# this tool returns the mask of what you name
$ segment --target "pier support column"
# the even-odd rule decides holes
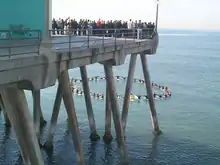
[[[100,139],[100,137],[97,133],[96,129],[96,125],[94,115],[92,104],[90,93],[90,91],[89,86],[87,73],[86,66],[82,66],[81,65],[80,70],[82,81],[84,95],[87,111],[87,112],[89,123],[90,128],[91,132],[90,137],[91,141],[96,141]]]
[[[113,138],[111,132],[111,108],[109,96],[109,91],[107,83],[106,84],[106,97],[105,102],[106,100],[105,109],[105,133],[103,137],[104,142],[108,144],[113,140]]]
[[[53,137],[57,123],[57,121],[60,109],[61,102],[62,100],[61,85],[59,84],[57,88],[57,91],[55,100],[53,108],[53,110],[52,114],[49,128],[46,140],[46,144],[45,142],[44,146],[47,150],[48,149],[52,149],[53,147]]]
[[[0,113],[2,109],[2,104],[0,102]],[[0,98],[1,100],[1,96],[0,94]]]
[[[36,134],[38,138],[39,141],[40,139],[40,110],[41,112],[40,103],[40,90],[34,90],[32,91],[33,99],[33,115],[34,123]]]
[[[116,88],[113,73],[112,66],[112,62],[110,61],[106,61],[106,63],[104,63],[104,68],[106,79],[107,87],[108,85],[109,96],[111,104],[111,109],[112,111],[115,128],[116,134],[117,137],[116,137],[119,150],[119,151],[121,158],[121,164],[126,165],[124,164],[128,164],[128,163],[127,153],[124,141],[124,132],[122,126],[122,124],[120,116],[119,106],[116,93]]]
[[[130,100],[130,96],[132,88],[133,83],[133,79],[135,70],[137,55],[131,55],[130,60],[128,75],[127,79],[127,83],[126,83],[124,99],[122,113],[122,123],[124,132],[125,132],[127,120],[129,106]]]
[[[75,107],[71,91],[69,75],[67,69],[60,74],[60,75],[58,79],[61,86],[61,90],[62,90],[64,104],[67,112],[68,117],[68,121],[70,132],[71,132],[75,150],[76,152],[78,165],[84,165],[84,157],[83,150],[80,137],[80,133],[79,131],[77,118],[75,110]]]
[[[40,126],[39,127],[41,128],[47,123],[45,119],[44,121],[43,113],[41,108],[40,99],[40,90],[34,91],[36,90],[32,90],[33,104],[34,106],[36,101],[36,103],[37,104],[39,104],[39,114],[40,112],[39,116],[40,114]],[[39,101],[38,103],[38,99],[36,97],[39,97]],[[34,110],[33,112],[35,113]],[[34,99],[36,98],[36,100]],[[37,106],[38,106],[38,105],[35,105]]]
[[[43,113],[40,105],[40,126],[41,128],[45,126],[47,122],[44,118],[43,115]]]
[[[32,118],[28,109],[28,106],[24,91],[16,88],[17,87],[9,87],[1,90],[2,98],[9,118],[14,129],[22,156],[24,164],[27,165],[42,165],[44,164],[41,153],[36,135]]]
[[[150,76],[148,69],[147,63],[147,59],[145,54],[142,54],[140,55],[141,59],[143,72],[145,83],[146,88],[148,97],[149,104],[150,110],[150,114],[152,122],[153,129],[153,133],[154,135],[158,135],[162,133],[161,132],[159,128],[159,122],[158,124],[157,114],[155,106],[151,83]]]
[[[6,112],[5,108],[1,95],[0,96],[0,104],[2,109],[1,110],[3,111],[4,119],[4,125],[7,127],[11,127],[11,123]]]

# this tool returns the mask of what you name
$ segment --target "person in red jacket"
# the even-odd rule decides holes
[[[101,19],[99,17],[99,21],[98,19],[96,26],[97,24],[98,29],[100,27],[101,23]]]

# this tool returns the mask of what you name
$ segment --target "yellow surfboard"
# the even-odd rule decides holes
[[[135,99],[133,95],[130,95],[130,101],[134,101]]]

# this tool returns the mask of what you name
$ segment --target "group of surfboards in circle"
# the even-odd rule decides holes
[[[171,97],[171,92],[167,86],[162,85],[152,82],[152,87],[157,89],[161,91],[161,93],[153,93],[153,98],[156,99],[165,99]],[[80,79],[76,79],[72,78],[70,83],[72,92],[75,95],[84,95],[83,89],[78,85],[76,85],[82,82],[82,80]],[[135,101],[148,100],[148,95],[143,95],[130,93],[130,101]],[[90,92],[91,97],[95,98],[96,99],[102,100],[105,98],[105,94],[103,93]],[[88,81],[98,82],[106,79],[105,77],[97,76],[93,77],[88,78]],[[142,79],[138,79],[137,78],[133,79],[134,84],[135,83],[145,84],[145,81]],[[115,76],[116,81],[120,81],[121,80],[126,81],[127,79],[127,77],[119,76]],[[124,97],[123,95],[117,94],[117,98],[119,99],[123,99]]]

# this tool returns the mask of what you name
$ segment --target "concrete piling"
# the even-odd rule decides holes
[[[161,130],[159,129],[159,125],[157,117],[157,113],[156,110],[153,96],[152,87],[151,83],[150,76],[148,69],[147,63],[147,59],[145,54],[141,54],[141,56],[140,54],[141,60],[143,72],[145,83],[146,88],[148,97],[149,104],[150,110],[150,115],[152,123],[153,129],[153,133],[154,135],[158,135],[161,134]]]
[[[11,123],[6,112],[5,107],[6,106],[3,106],[3,110],[4,120],[4,125],[7,127],[11,127]]]
[[[100,139],[100,136],[97,134],[95,121],[94,114],[93,110],[92,103],[91,99],[89,86],[87,73],[86,66],[82,66],[81,65],[80,70],[82,81],[84,96],[87,110],[87,114],[89,122],[90,130],[91,132],[90,137],[91,141],[96,141]]]
[[[0,104],[2,109],[1,110],[3,111],[4,119],[4,125],[7,127],[11,127],[11,123],[6,112],[6,111],[2,98],[0,94]]]
[[[33,102],[33,109],[35,109],[34,106],[35,108],[35,104],[36,102],[36,106],[39,110],[37,111],[40,111],[36,113],[39,115],[40,115],[40,119],[37,120],[40,120],[40,127],[39,125],[40,128],[44,127],[47,122],[44,118],[43,115],[42,108],[41,110],[40,97],[40,90],[35,91],[33,88],[32,92]],[[35,116],[35,110],[33,110],[34,115],[32,116]],[[37,105],[38,104],[40,105]]]
[[[57,126],[57,121],[60,109],[61,102],[62,100],[61,85],[59,84],[57,88],[56,98],[55,98],[52,114],[50,122],[50,126],[49,127],[47,136],[46,141],[44,145],[45,148],[48,149],[52,149],[53,147],[53,137],[55,130],[56,124]]]
[[[109,144],[113,139],[111,132],[111,108],[109,96],[109,91],[107,83],[106,84],[106,92],[105,107],[105,133],[103,137],[103,141],[107,144]]]
[[[28,106],[24,91],[15,87],[5,87],[5,88],[1,90],[1,91],[3,102],[7,111],[8,116],[15,131],[15,132],[23,160],[24,164],[27,165],[42,165],[44,164],[40,150],[39,146],[38,141],[34,127],[33,121],[31,117],[30,113],[28,109]]]
[[[63,96],[63,99],[66,110],[68,117],[69,126],[70,132],[71,132],[75,150],[76,152],[78,165],[84,165],[84,157],[83,150],[80,137],[80,133],[79,131],[77,118],[75,110],[75,107],[71,91],[70,82],[68,71],[69,70],[64,70],[66,71],[62,71],[62,72],[58,78],[59,83],[60,83]]]
[[[44,127],[47,122],[44,118],[43,115],[43,113],[40,105],[40,128]]]
[[[125,132],[127,120],[128,114],[129,105],[130,101],[130,96],[132,88],[133,83],[133,79],[135,70],[137,55],[131,55],[130,60],[128,74],[127,81],[125,89],[125,92],[123,105],[122,114],[122,124],[124,132]]]
[[[39,141],[40,136],[39,138],[40,128],[40,110],[41,112],[40,105],[40,90],[34,90],[32,91],[33,99],[33,116],[35,128],[36,134],[38,138]]]
[[[121,164],[128,164],[127,152],[126,149],[124,139],[124,133],[120,116],[119,106],[116,94],[116,88],[113,73],[112,66],[112,62],[109,60],[104,63],[104,68],[106,79],[106,81],[108,88],[109,95],[113,117],[115,128],[116,134],[117,138],[116,136],[118,146],[121,159]]]
[[[0,94],[0,113],[2,111],[3,107],[3,102]]]

